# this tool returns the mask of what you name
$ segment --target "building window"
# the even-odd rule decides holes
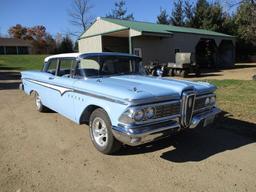
[[[142,57],[142,49],[140,48],[134,48],[134,55],[136,55],[140,57]]]

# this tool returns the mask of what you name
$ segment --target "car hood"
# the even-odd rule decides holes
[[[180,99],[183,91],[190,90],[195,90],[196,94],[199,95],[214,92],[216,88],[215,86],[205,82],[195,82],[182,80],[178,80],[167,78],[160,78],[148,76],[134,75],[123,75],[121,76],[115,76],[92,79],[86,79],[86,89],[92,91],[98,90],[97,92],[101,94],[107,95],[113,98],[120,99],[135,103],[146,103],[146,101],[154,102],[166,100],[171,100]],[[76,86],[82,88],[81,84],[77,83]]]

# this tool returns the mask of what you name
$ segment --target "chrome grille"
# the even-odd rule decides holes
[[[207,105],[205,103],[206,99],[210,97],[215,96],[214,94],[207,94],[205,95],[197,96],[195,101],[194,110],[194,114],[202,112],[209,109],[213,107],[214,105],[211,104]]]
[[[194,91],[185,91],[187,92],[183,92],[182,99],[182,110],[181,123],[183,127],[188,127],[190,126],[193,113],[195,101],[195,95],[196,95]]]
[[[178,102],[176,103],[167,104],[159,105],[155,106],[155,118],[158,118],[170,116],[180,114],[180,103]]]
[[[204,98],[197,98],[195,101],[195,103],[194,110],[198,110],[204,108],[205,106],[205,101],[207,97],[202,97]]]

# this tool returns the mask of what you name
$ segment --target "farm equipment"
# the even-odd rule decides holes
[[[147,73],[154,76],[164,76],[168,75],[173,76],[178,76],[187,77],[189,73],[195,73],[196,76],[199,76],[200,74],[199,64],[198,66],[195,61],[194,56],[192,53],[182,53],[178,52],[175,56],[175,63],[160,63],[156,61],[152,62],[148,65],[145,66]]]
[[[175,58],[176,63],[168,63],[167,68],[169,72],[168,74],[172,76],[178,76],[187,77],[189,73],[195,73],[196,76],[200,76],[200,72],[199,65],[197,65],[195,61],[194,56],[192,53],[176,53]]]

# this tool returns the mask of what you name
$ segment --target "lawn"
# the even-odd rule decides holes
[[[251,123],[256,123],[256,81],[250,80],[206,80],[209,82],[217,86],[218,88],[216,92],[217,96],[218,105],[222,110],[227,112],[231,114],[234,118],[239,119],[246,121],[253,122]]]
[[[48,55],[0,55],[0,70],[36,70],[41,69],[44,59]]]

